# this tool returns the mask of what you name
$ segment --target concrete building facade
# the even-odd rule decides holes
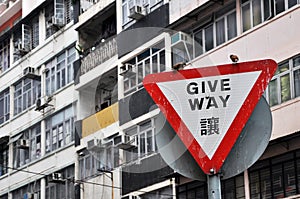
[[[185,63],[187,68],[202,67],[230,63],[229,54],[239,55],[240,62],[262,59],[274,59],[278,64],[278,68],[264,95],[270,106],[273,120],[271,137],[267,149],[259,160],[248,169],[234,177],[221,180],[222,198],[300,198],[300,136],[299,131],[300,101],[300,38],[300,4],[299,0],[226,0],[222,1],[198,0],[41,0],[5,0],[0,2],[0,186],[0,199],[53,199],[71,198],[78,199],[110,198],[137,199],[176,198],[208,198],[206,180],[198,181],[182,176],[165,163],[158,151],[155,135],[161,131],[156,122],[160,111],[143,87],[142,80],[147,74],[171,71],[173,66],[179,63]]]

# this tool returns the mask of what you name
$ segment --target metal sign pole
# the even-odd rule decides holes
[[[221,182],[219,174],[215,174],[213,175],[209,175],[207,176],[208,190],[208,199],[221,199]]]

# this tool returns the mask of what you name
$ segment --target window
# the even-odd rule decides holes
[[[267,92],[268,94],[267,96],[270,106],[272,106],[280,104],[289,100],[296,97],[299,97],[300,93],[300,57],[299,55],[291,59],[285,61],[279,64],[276,72],[274,76],[270,82],[268,86]]]
[[[156,73],[165,71],[165,58],[164,41],[162,41],[157,44],[149,48],[132,59],[126,62],[126,63],[130,64],[136,69],[134,73],[129,75],[124,74],[124,94],[127,95],[141,88],[142,88],[142,81],[145,76],[151,73]]]
[[[38,16],[34,16],[34,17],[24,24],[22,24],[20,29],[17,30],[14,34],[14,61],[18,60],[19,59],[31,50],[35,48],[39,45],[39,18]]]
[[[10,100],[9,89],[6,90],[0,93],[0,124],[1,124],[9,120],[10,116]]]
[[[54,0],[54,4],[52,0],[46,7],[45,10],[46,38],[47,38],[54,34],[55,33],[67,23],[69,23],[73,18],[73,8],[71,0]]]
[[[244,178],[243,174],[237,176],[224,180],[221,181],[221,186],[222,192],[221,190],[222,195],[222,199],[230,199],[234,198],[239,199],[243,199],[245,198],[244,185]]]
[[[251,198],[281,198],[288,197],[294,195],[299,194],[299,184],[300,176],[298,172],[300,171],[300,155],[299,150],[297,151],[291,152],[281,155],[265,160],[257,162],[249,171],[250,190]]]
[[[258,0],[242,0],[241,11],[242,9],[242,30],[245,31],[246,31],[255,26],[261,23],[271,17],[271,4],[270,0],[262,0],[264,1]]]
[[[7,173],[8,171],[8,155],[9,151],[8,144],[6,143],[2,143],[0,146],[0,176],[1,176]]]
[[[75,117],[73,107],[71,106],[67,108],[51,117],[46,120],[46,153],[48,153],[64,146],[70,143],[74,140],[74,121]]]
[[[38,124],[33,127],[12,138],[14,140],[13,144],[14,156],[14,166],[15,168],[20,167],[31,162],[32,161],[41,157],[41,128],[40,124]]]
[[[41,193],[40,180],[36,180],[38,181],[35,181],[22,187],[17,189],[18,190],[11,191],[12,195],[12,198],[29,198],[27,194],[31,194],[35,195],[32,197],[35,199],[40,199],[41,197]]]
[[[75,199],[75,194],[73,178],[74,180],[74,167],[73,165],[61,170],[54,173],[61,173],[64,181],[60,183],[58,183],[46,182],[46,199],[64,199],[66,198],[71,199]]]
[[[152,119],[147,121],[146,121],[132,128],[125,131],[125,134],[128,135],[137,140],[137,147],[129,150],[125,152],[126,158],[126,162],[130,162],[142,157],[150,154],[156,151],[157,151],[154,132],[155,130],[154,124],[154,120]]]
[[[53,94],[56,91],[72,81],[73,81],[74,72],[73,71],[73,62],[75,61],[76,55],[75,49],[76,48],[72,47],[58,55],[58,56],[49,61],[46,65],[47,70],[46,75],[46,94],[49,95]]]
[[[286,10],[287,10],[292,7],[295,6],[295,5],[300,3],[300,1],[298,0],[274,0],[275,8],[275,15],[276,15]]]
[[[129,18],[129,9],[135,5],[141,6],[143,11],[146,13],[149,13],[160,7],[163,3],[163,0],[122,0],[122,20],[123,28],[129,27],[127,26],[133,23],[128,23],[133,21],[133,19]]]
[[[225,180],[221,180],[221,189],[222,199],[240,199],[245,198],[244,185],[244,178],[243,173],[239,175]],[[206,182],[196,181],[191,181],[193,182],[186,183],[178,186],[176,195],[180,197],[177,198],[185,198],[183,199],[192,198],[201,198],[205,199],[209,197],[208,196],[207,190],[208,190]]]
[[[41,96],[41,82],[39,81],[26,78],[26,79],[21,80],[19,83],[15,84],[14,99],[14,115],[16,115],[27,109],[37,101],[35,100]]]
[[[111,141],[106,144],[103,145],[103,147],[96,151],[91,151],[85,150],[83,151],[84,155],[79,158],[80,175],[80,179],[82,180],[87,179],[92,177],[100,172],[99,170],[111,170],[119,166],[119,148],[113,146]]]
[[[237,33],[236,13],[234,4],[231,4],[231,5],[223,9],[215,14],[215,20],[207,25],[198,29],[194,31],[193,35],[194,45],[194,57],[196,57],[210,50],[235,37],[236,37]]]
[[[5,71],[9,68],[10,68],[10,40],[8,39],[6,39],[0,42],[0,68],[2,72]]]

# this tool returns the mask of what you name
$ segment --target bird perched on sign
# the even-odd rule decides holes
[[[184,62],[179,62],[172,66],[172,69],[177,70],[177,71],[183,69],[186,65],[186,63]]]
[[[233,54],[232,55],[231,53],[230,58],[233,63],[237,63],[239,60],[238,56]]]

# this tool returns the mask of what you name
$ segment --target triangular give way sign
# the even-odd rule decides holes
[[[236,141],[276,70],[277,66],[276,61],[269,60],[263,60],[215,66],[174,71],[148,75],[144,78],[143,83],[145,88],[163,113],[174,130],[185,145],[195,160],[206,174],[212,174],[218,172],[226,158]]]

